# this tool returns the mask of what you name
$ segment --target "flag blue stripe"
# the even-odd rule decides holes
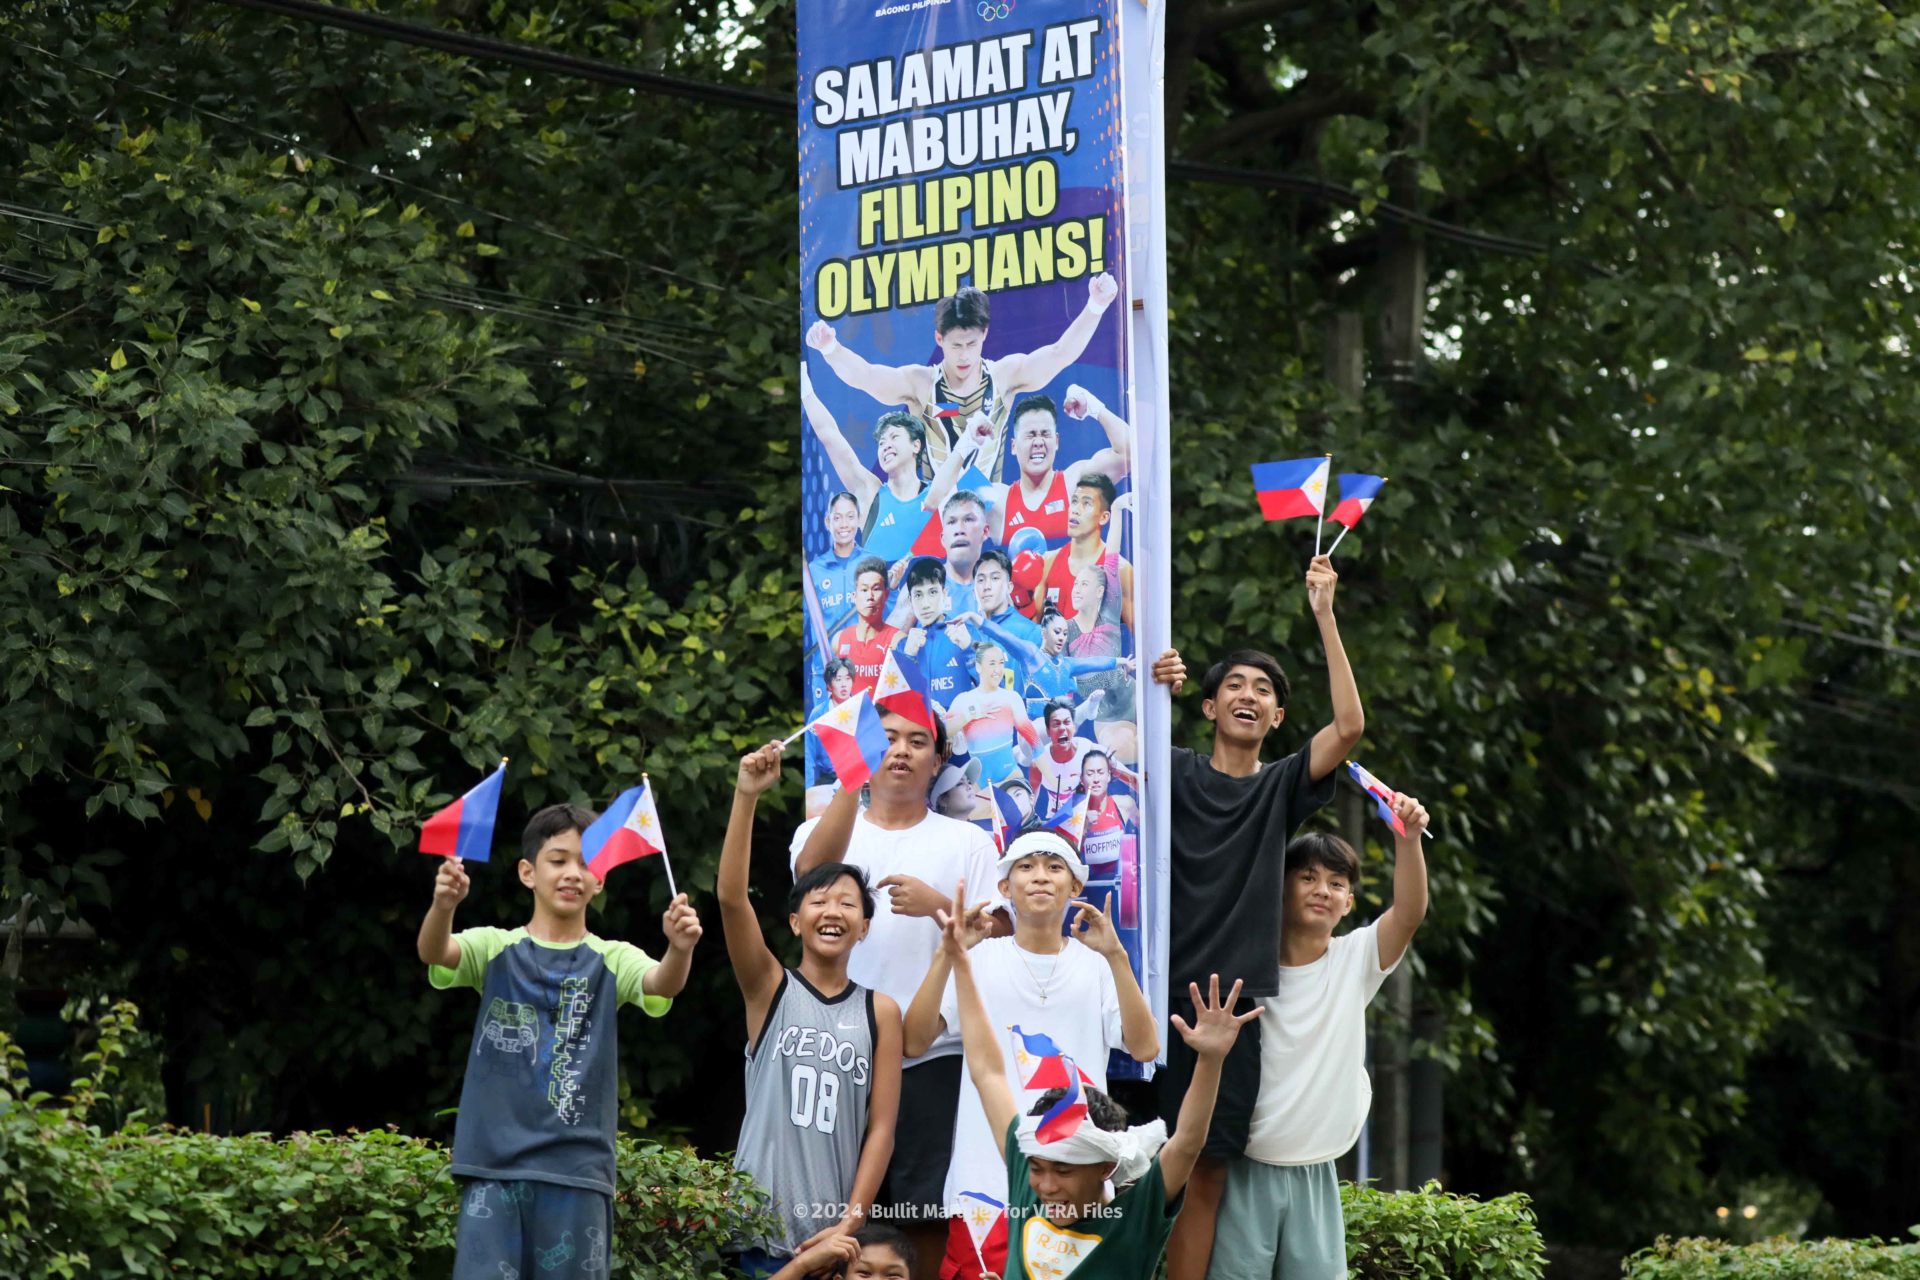
[[[623,826],[645,791],[645,783],[622,792],[582,835],[582,861],[590,862],[596,857],[611,836]]]
[[[1324,457],[1295,460],[1286,460],[1252,464],[1251,469],[1256,490],[1263,492],[1281,491],[1301,488],[1325,462]]]

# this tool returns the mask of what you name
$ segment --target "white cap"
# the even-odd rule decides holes
[[[1089,878],[1089,871],[1070,841],[1057,831],[1040,830],[1022,833],[1011,843],[996,865],[999,878],[1006,879],[1015,864],[1026,857],[1037,855],[1055,856],[1066,864],[1077,886],[1084,886]]]
[[[928,803],[933,806],[948,791],[954,788],[963,779],[977,788],[983,768],[978,757],[967,760],[964,767],[950,764],[945,766],[937,776],[930,791]]]

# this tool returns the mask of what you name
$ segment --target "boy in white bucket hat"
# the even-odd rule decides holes
[[[985,1005],[998,1050],[1013,1055],[1017,1075],[1008,1085],[1023,1110],[1063,1080],[1058,1064],[1043,1067],[1041,1059],[1056,1054],[1075,1060],[1087,1085],[1104,1090],[1110,1052],[1121,1048],[1138,1061],[1152,1061],[1159,1049],[1157,1024],[1106,911],[1076,899],[1089,875],[1072,840],[1055,830],[1029,830],[1016,837],[998,862],[999,888],[1015,923],[1012,937],[987,937],[993,923],[982,906],[965,911],[961,925],[975,983]],[[1009,1223],[995,1206],[1007,1203],[1009,1190],[999,1131],[990,1128],[973,1080],[963,1077],[944,1195],[950,1222],[941,1280],[977,1280],[985,1274],[1005,1275]],[[904,1018],[907,1052],[957,1027],[961,1017],[945,949],[938,951]],[[1074,917],[1071,936],[1063,927],[1071,910]]]

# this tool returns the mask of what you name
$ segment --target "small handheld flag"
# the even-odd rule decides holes
[[[1251,470],[1263,517],[1269,521],[1322,514],[1330,465],[1330,455],[1320,457],[1252,464]]]
[[[1054,831],[1067,837],[1078,851],[1082,843],[1086,813],[1087,797],[1085,791],[1076,791],[1051,812],[1037,829]]]
[[[987,821],[987,829],[994,843],[997,853],[1004,853],[1006,844],[1006,816],[1003,807],[1003,793],[990,781],[987,785],[987,796],[989,813]]]
[[[494,771],[460,798],[428,819],[421,829],[420,853],[447,856],[462,860],[484,862],[489,860],[493,831],[507,758],[503,757]]]
[[[1078,1129],[1089,1112],[1076,1071],[1068,1079],[1062,1097],[1043,1114],[1035,1130],[1035,1136],[1040,1143],[1047,1144],[1069,1137]]]
[[[873,702],[879,710],[893,712],[931,731],[935,726],[929,695],[930,682],[919,662],[913,657],[902,653],[896,648],[887,651],[873,691]]]
[[[1024,1089],[1043,1091],[1054,1088],[1066,1088],[1072,1075],[1089,1084],[1093,1081],[1044,1033],[1026,1033],[1017,1025],[1010,1027],[1015,1041],[1015,1066]]]
[[[603,883],[611,869],[626,862],[657,854],[661,856],[671,896],[677,896],[659,817],[649,779],[643,774],[643,783],[620,794],[608,808],[582,835],[582,854],[590,873]]]
[[[828,710],[806,727],[819,741],[828,756],[843,787],[857,789],[869,780],[885,758],[889,745],[881,718],[865,689]]]
[[[1340,499],[1328,518],[1344,527],[1326,554],[1331,555],[1345,537],[1359,522],[1377,496],[1388,477],[1354,473],[1343,473],[1338,476]]]
[[[1346,761],[1346,767],[1354,780],[1374,800],[1377,816],[1398,834],[1404,836],[1406,832],[1405,825],[1391,807],[1391,801],[1399,794],[1356,762]],[[1428,839],[1432,838],[1432,832],[1428,830],[1423,833]]]
[[[1006,1206],[1003,1201],[983,1192],[961,1190],[955,1196],[963,1207],[961,1215],[965,1223],[983,1273],[989,1270],[986,1263],[985,1252],[988,1241],[1003,1218]]]

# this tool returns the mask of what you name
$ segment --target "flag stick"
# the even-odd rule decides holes
[[[661,834],[662,846],[660,850],[663,868],[669,885],[670,897],[670,902],[678,896],[674,881],[669,858],[665,845],[664,830]],[[643,787],[651,794],[650,777],[644,770],[642,776]]]
[[[1348,532],[1351,532],[1351,526],[1343,526],[1342,532],[1336,538],[1335,542],[1327,548],[1325,554],[1330,558]]]
[[[1323,490],[1320,499],[1317,514],[1315,558],[1321,555],[1321,541],[1325,515],[1324,508],[1327,496]],[[1324,456],[1330,461],[1332,456],[1330,453]]]
[[[799,728],[780,742],[780,745],[783,751],[789,746],[804,735],[807,730],[808,726],[804,724]]]

